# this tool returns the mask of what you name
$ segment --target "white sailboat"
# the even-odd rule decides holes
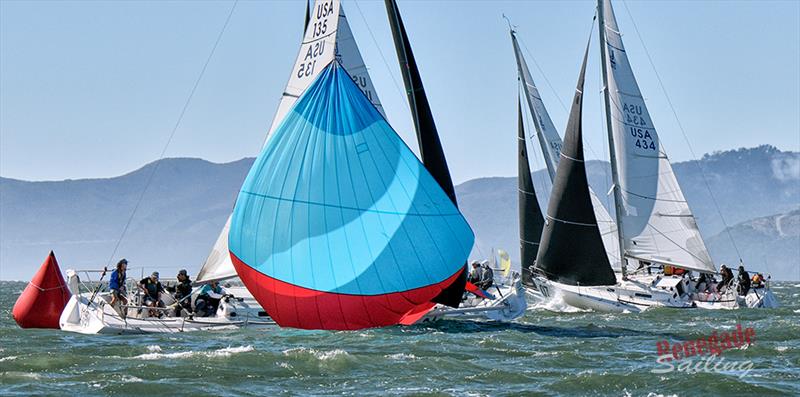
[[[544,295],[558,295],[573,306],[604,311],[639,311],[658,306],[683,308],[690,307],[720,308],[725,307],[769,307],[777,303],[768,287],[760,291],[753,290],[740,298],[731,287],[725,296],[698,293],[693,282],[682,276],[658,274],[650,274],[651,267],[669,267],[709,274],[716,273],[716,268],[709,255],[694,218],[681,190],[643,99],[626,54],[610,2],[598,0],[598,9],[607,129],[609,141],[616,215],[618,252],[623,253],[618,274],[611,273],[610,262],[597,256],[610,256],[607,240],[603,238],[604,252],[596,251],[588,257],[565,253],[563,243],[552,240],[569,238],[564,230],[585,228],[585,234],[590,237],[601,224],[596,205],[592,214],[597,218],[584,216],[584,222],[565,219],[557,212],[576,198],[574,191],[566,192],[564,179],[559,192],[554,185],[548,219],[535,267],[539,274],[535,279],[537,287]],[[585,173],[582,162],[582,146],[574,142],[569,155],[563,149],[561,155],[577,165],[565,166],[564,177]],[[580,141],[580,107],[582,97],[574,104],[570,118],[573,130],[568,126],[567,134],[573,134],[572,139]],[[593,204],[598,201],[589,191],[586,196]],[[582,95],[582,75],[576,98]],[[637,264],[636,270],[628,271],[631,264]],[[559,253],[564,256],[559,259],[552,258]],[[570,179],[571,188],[575,188],[574,180]],[[565,259],[575,263],[562,263]]]

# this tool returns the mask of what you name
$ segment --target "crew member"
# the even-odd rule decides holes
[[[181,315],[182,309],[185,309],[188,313],[192,313],[191,302],[192,284],[187,272],[185,269],[181,269],[178,273],[176,277],[178,281],[175,286],[167,286],[166,288],[168,292],[173,293],[176,301],[174,305],[175,315],[177,317]]]
[[[744,266],[740,265],[738,269],[737,281],[738,283],[738,294],[741,296],[746,296],[749,291],[751,287],[751,281],[749,273],[745,270]]]
[[[149,307],[157,307],[164,308],[165,306],[161,298],[161,294],[165,291],[162,285],[159,281],[159,273],[156,271],[151,274],[151,276],[144,278],[139,282],[138,287],[144,294],[143,305]],[[164,314],[158,310],[150,309],[150,316],[156,316],[160,317]]]
[[[124,318],[126,310],[123,308],[117,308],[114,306],[118,303],[122,305],[127,305],[128,303],[126,285],[126,272],[128,261],[123,258],[117,263],[116,268],[111,274],[109,282],[109,289],[111,293],[111,301],[110,303]]]
[[[200,291],[200,293],[196,300],[195,305],[196,312],[199,316],[204,317],[215,315],[221,299],[226,295],[226,291],[221,287],[217,281],[212,281],[208,284],[204,285]]]

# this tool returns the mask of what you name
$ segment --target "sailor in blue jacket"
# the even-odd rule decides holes
[[[111,274],[109,282],[109,289],[112,296],[111,303],[112,307],[119,301],[123,306],[128,304],[126,285],[126,272],[128,261],[123,258],[117,263],[116,268]],[[124,310],[117,310],[124,314]]]

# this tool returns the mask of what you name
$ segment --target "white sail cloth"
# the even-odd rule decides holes
[[[535,127],[551,181],[553,180],[560,157],[561,149],[563,142],[550,117],[542,100],[520,48],[515,34],[512,30],[511,35],[519,73],[530,112],[534,120]],[[612,268],[620,268],[620,262],[618,235],[615,222],[600,199],[590,187],[590,195],[601,236]]]
[[[381,114],[385,117],[384,111],[349,25],[346,16],[339,0],[315,0],[308,25],[296,60],[272,123],[264,142],[268,141],[270,136],[282,121],[300,96],[316,78],[319,73],[336,57],[356,84]],[[196,278],[197,283],[234,277],[237,275],[229,256],[228,245],[228,234],[231,219],[230,215],[216,242]]]
[[[605,21],[604,31],[606,40],[605,56],[610,106],[610,114],[616,162],[621,201],[620,237],[623,241],[625,256],[643,261],[674,265],[688,269],[714,273],[715,268],[698,229],[695,219],[684,197],[652,121],[627,57],[611,5],[608,1],[604,1],[602,10]]]

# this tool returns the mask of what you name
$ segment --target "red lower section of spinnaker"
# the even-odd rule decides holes
[[[56,260],[52,251],[17,300],[12,310],[12,316],[21,328],[50,328],[59,329],[59,319],[65,307],[71,296]]]
[[[265,275],[252,268],[231,253],[231,259],[238,274],[247,288],[275,322],[280,326],[305,329],[350,330],[414,323],[427,313],[435,305],[430,301],[459,277],[463,269],[440,283],[407,291],[375,295],[353,295],[318,291],[290,284]]]

